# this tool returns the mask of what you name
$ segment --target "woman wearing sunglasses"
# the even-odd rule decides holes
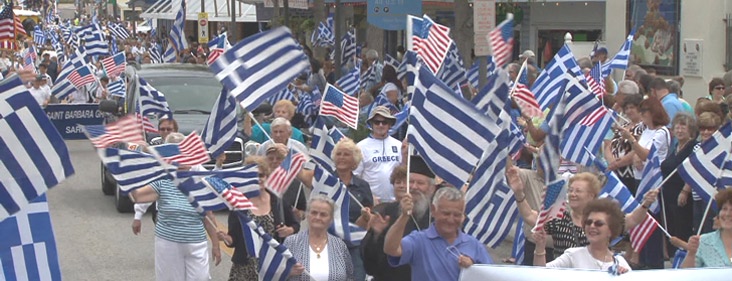
[[[589,244],[586,246],[576,247],[567,249],[564,253],[553,261],[546,263],[546,254],[534,254],[534,266],[544,266],[552,268],[567,268],[590,269],[605,271],[611,271],[614,273],[622,274],[631,270],[626,260],[620,255],[616,255],[609,249],[610,243],[613,239],[621,234],[624,228],[625,216],[619,207],[618,203],[609,198],[595,199],[587,204],[583,218],[582,225],[583,231]],[[546,236],[543,231],[538,231],[533,235],[538,249],[545,248],[546,240]]]
[[[595,174],[585,172],[576,174],[569,180],[567,192],[568,202],[567,207],[562,217],[553,219],[545,223],[543,231],[552,237],[554,246],[553,257],[558,257],[564,253],[566,249],[582,246],[589,244],[588,235],[583,223],[587,219],[589,203],[596,199],[601,190],[601,183]],[[526,196],[523,183],[519,177],[517,167],[513,166],[507,172],[508,183],[514,192],[519,211],[527,225],[535,225],[538,217],[537,211],[533,210],[526,201]],[[642,208],[638,208],[630,214],[624,216],[624,225],[630,229],[645,220],[648,208],[657,200],[658,189],[647,192],[644,196]],[[546,255],[546,252],[536,252],[546,248],[537,245],[534,255]],[[557,200],[564,200],[563,197]]]
[[[725,91],[725,87],[724,82],[722,79],[718,78],[714,78],[710,81],[709,86],[709,95],[705,98],[712,101],[721,104],[725,102],[725,96],[724,98]]]

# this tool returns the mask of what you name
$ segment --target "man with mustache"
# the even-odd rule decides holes
[[[392,280],[411,280],[411,272],[409,264],[396,267],[392,267],[388,264],[386,255],[383,250],[386,233],[395,222],[401,213],[400,202],[406,193],[406,178],[407,168],[399,165],[392,173],[390,181],[394,188],[396,201],[379,204],[373,208],[373,213],[366,207],[362,213],[362,217],[368,221],[369,229],[361,244],[362,256],[366,273],[374,277],[373,281]],[[429,205],[436,188],[434,174],[427,166],[423,159],[418,156],[412,156],[410,160],[409,182],[410,192],[415,206],[412,210],[410,219],[403,228],[401,236],[406,236],[413,231],[426,229],[430,222]]]

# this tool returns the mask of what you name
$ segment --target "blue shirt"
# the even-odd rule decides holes
[[[151,183],[150,185],[159,195],[157,202],[158,216],[157,222],[155,225],[155,232],[156,236],[169,241],[179,243],[198,243],[206,241],[206,234],[203,222],[203,218],[190,203],[187,196],[180,191],[172,181],[166,179],[162,179]]]
[[[412,280],[426,281],[434,280],[435,281],[458,280],[460,271],[457,258],[458,252],[463,255],[470,257],[475,264],[492,264],[493,262],[488,253],[485,246],[473,237],[460,231],[458,236],[451,245],[437,233],[434,222],[429,228],[423,231],[414,231],[401,240],[401,245],[402,253],[401,257],[396,257],[388,256],[389,265],[393,267],[410,264],[411,268],[411,276]]]
[[[259,126],[254,125],[252,128],[252,134],[249,139],[261,144],[268,140],[266,135],[262,131]],[[291,138],[305,144],[302,132],[298,128],[292,127],[292,133]],[[263,123],[262,126],[268,135],[272,136],[271,135],[270,123]]]
[[[676,93],[670,93],[662,98],[661,102],[670,120],[670,121],[667,127],[671,128],[672,126],[673,119],[678,112],[684,111],[684,108]]]

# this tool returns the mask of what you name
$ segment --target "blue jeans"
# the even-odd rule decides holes
[[[354,280],[359,281],[364,281],[366,276],[362,258],[361,255],[360,247],[358,246],[354,246],[356,247],[350,247],[349,250],[354,270],[353,272],[354,274]]]

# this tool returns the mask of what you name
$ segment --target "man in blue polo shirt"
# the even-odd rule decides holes
[[[467,268],[474,264],[489,264],[493,263],[484,245],[474,238],[462,232],[461,228],[464,220],[465,200],[463,193],[458,189],[450,187],[444,187],[437,190],[433,198],[430,208],[434,221],[425,231],[414,231],[406,237],[402,238],[403,231],[410,217],[413,206],[411,194],[407,194],[400,200],[402,213],[387,233],[384,245],[384,251],[388,256],[390,266],[399,266],[409,264],[411,268],[411,279],[423,281],[436,280],[458,280],[461,268]]]
[[[682,103],[679,99],[676,93],[671,93],[667,84],[665,80],[661,78],[654,78],[651,82],[649,86],[650,90],[650,96],[660,100],[670,120],[673,120],[677,112],[683,112],[684,108]],[[671,127],[673,123],[669,123],[667,127]]]

